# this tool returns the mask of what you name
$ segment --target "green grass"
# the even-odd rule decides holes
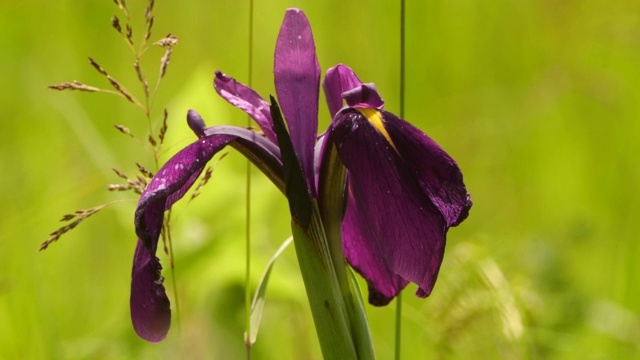
[[[438,141],[459,163],[474,202],[468,221],[450,231],[447,252],[436,289],[428,300],[414,299],[410,285],[404,296],[403,358],[624,359],[640,356],[640,244],[636,216],[640,211],[640,119],[640,5],[635,1],[506,1],[482,2],[464,1],[407,1],[407,89],[406,118]],[[75,79],[108,89],[108,83],[86,61],[90,55],[134,93],[142,94],[132,67],[133,57],[122,39],[110,26],[110,17],[119,12],[111,1],[42,1],[1,3],[0,107],[4,113],[0,131],[0,359],[106,359],[239,358],[243,357],[244,205],[244,160],[233,152],[217,166],[212,181],[195,202],[177,207],[173,239],[182,321],[180,333],[174,325],[166,341],[155,346],[138,339],[130,324],[128,305],[130,273],[135,239],[132,222],[135,200],[101,211],[41,254],[37,250],[63,214],[128,196],[106,192],[105,185],[119,181],[110,167],[133,173],[137,161],[153,169],[153,157],[111,126],[124,124],[143,139],[149,126],[140,110],[113,95],[49,91],[47,85]],[[186,109],[196,108],[209,124],[245,124],[246,116],[218,98],[212,87],[213,72],[217,69],[246,81],[247,3],[237,1],[156,3],[154,41],[171,32],[180,38],[154,106],[154,119],[160,119],[163,103],[170,109],[167,156],[194,139],[185,123]],[[264,96],[274,93],[272,68],[275,39],[286,7],[302,7],[312,22],[320,64],[324,70],[340,61],[352,66],[364,82],[375,82],[391,111],[398,111],[399,6],[393,1],[348,1],[255,1],[254,87]],[[256,359],[318,358],[320,354],[293,251],[287,251],[273,272],[260,334],[253,354]],[[289,216],[284,198],[256,171],[253,182],[254,286],[272,253],[289,234]],[[393,357],[395,308],[368,308],[377,353],[381,360]],[[155,76],[163,50],[151,48],[142,65],[151,79]],[[143,1],[130,1],[135,16],[142,20]],[[321,108],[321,129],[329,123],[327,109]]]

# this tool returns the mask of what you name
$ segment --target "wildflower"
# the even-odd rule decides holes
[[[447,230],[465,219],[471,204],[457,164],[431,139],[412,125],[383,109],[384,103],[373,84],[363,84],[348,66],[339,65],[327,71],[324,87],[333,121],[324,136],[317,136],[320,72],[309,22],[301,10],[291,9],[286,13],[276,45],[274,71],[276,92],[287,127],[283,125],[277,103],[269,104],[253,90],[218,71],[214,81],[215,90],[225,99],[251,116],[261,128],[263,135],[248,129],[229,126],[206,127],[201,117],[193,109],[187,114],[188,124],[200,139],[179,152],[163,166],[142,194],[135,217],[138,239],[132,275],[131,312],[135,330],[144,339],[154,342],[164,339],[170,325],[170,307],[162,283],[161,266],[155,255],[164,213],[191,187],[209,160],[225,146],[231,145],[252,161],[288,197],[293,221],[311,234],[303,240],[315,241],[326,235],[330,242],[338,242],[338,250],[321,256],[335,266],[345,259],[368,280],[371,304],[385,305],[410,281],[419,285],[418,296],[425,297],[431,292],[442,260]],[[314,220],[322,229],[308,230]],[[304,281],[308,292],[310,286],[322,286]],[[335,272],[346,272],[338,267]]]
[[[472,203],[462,180],[462,174],[455,161],[439,146],[419,129],[391,113],[383,110],[384,103],[373,84],[363,84],[349,67],[339,65],[327,71],[324,87],[328,105],[333,118],[329,135],[347,171],[349,186],[347,208],[342,227],[342,236],[344,253],[348,261],[369,283],[369,302],[375,305],[386,305],[409,281],[418,284],[417,296],[426,297],[432,292],[443,257],[448,227],[457,225],[466,218]],[[343,98],[347,105],[342,107]]]

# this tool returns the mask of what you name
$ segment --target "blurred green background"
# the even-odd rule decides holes
[[[469,220],[449,232],[447,252],[436,289],[427,300],[413,298],[413,284],[404,292],[403,359],[628,359],[640,356],[640,227],[634,218],[640,213],[640,3],[634,0],[606,1],[422,1],[408,0],[407,5],[407,88],[406,117],[440,143],[459,162],[474,203]],[[174,245],[181,320],[175,320],[167,340],[154,346],[137,338],[130,324],[128,302],[131,265],[135,241],[132,221],[135,199],[102,210],[41,254],[36,250],[63,214],[116,199],[132,199],[132,195],[106,192],[105,185],[119,181],[111,166],[133,175],[136,161],[154,169],[153,157],[139,144],[114,130],[112,124],[123,124],[144,140],[149,127],[140,109],[114,95],[47,91],[47,85],[74,80],[109,89],[109,84],[86,61],[90,55],[135,94],[142,92],[132,67],[133,57],[124,40],[110,27],[110,16],[121,14],[112,1],[42,0],[25,2],[0,1],[0,105],[5,114],[0,126],[0,359],[234,359],[243,357],[244,225],[245,161],[233,151],[215,168],[213,180],[194,202],[182,201],[174,212]],[[211,86],[216,68],[245,82],[248,75],[248,1],[227,1],[157,2],[153,41],[171,32],[180,38],[155,101],[153,117],[159,121],[164,105],[170,112],[164,159],[194,139],[185,122],[186,110],[196,108],[210,124],[246,124],[246,116],[220,99]],[[307,14],[313,27],[320,64],[324,70],[340,62],[350,65],[364,82],[375,82],[390,111],[399,111],[399,3],[395,1],[255,1],[253,86],[264,96],[274,93],[272,69],[275,39],[286,7],[301,7]],[[254,359],[319,359],[319,351],[292,247],[275,266],[261,329],[254,351]],[[255,169],[252,180],[253,287],[272,253],[290,233],[287,202]],[[393,358],[394,306],[368,309],[378,358]],[[144,57],[142,69],[154,80],[163,51],[154,47]],[[141,36],[145,1],[130,0],[135,36]],[[173,294],[168,262],[162,254],[168,291]],[[328,124],[327,110],[322,107],[320,128]]]

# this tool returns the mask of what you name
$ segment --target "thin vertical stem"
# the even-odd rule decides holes
[[[401,118],[405,118],[404,109],[405,111],[405,0],[401,0],[400,3],[400,80],[399,99],[400,105],[399,114]],[[402,292],[400,292],[396,298],[396,319],[395,326],[396,330],[395,339],[395,359],[400,360],[401,356],[401,338],[402,316]]]
[[[395,359],[398,360],[401,358],[401,336],[402,314],[402,291],[396,297],[396,312],[395,316],[396,316],[395,326],[396,330],[395,337]]]
[[[247,173],[246,178],[246,253],[246,260],[245,301],[245,321],[246,335],[245,339],[246,351],[246,359],[249,360],[251,357],[251,342],[250,338],[251,330],[251,305],[252,301],[251,284],[251,235],[250,229],[251,213],[251,163],[247,158],[247,164],[246,169]],[[248,49],[248,86],[252,87],[253,49],[253,0],[249,0],[249,4]],[[249,116],[247,125],[251,125],[251,119]]]
[[[180,308],[178,292],[177,283],[175,272],[174,254],[173,247],[172,237],[170,227],[171,215],[172,213],[170,208],[166,214],[165,221],[165,232],[169,245],[170,261],[172,284],[174,291],[174,300],[176,312],[176,321],[178,329],[179,335],[181,332]]]
[[[400,84],[399,95],[400,105],[399,114],[401,118],[404,118],[405,100],[405,35],[405,0],[401,0],[400,19]]]

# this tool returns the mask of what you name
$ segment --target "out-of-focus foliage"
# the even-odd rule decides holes
[[[640,229],[635,218],[640,211],[640,81],[640,4],[636,1],[408,1],[407,6],[407,89],[406,118],[427,132],[458,161],[475,204],[466,223],[452,230],[439,282],[429,300],[414,299],[411,286],[404,293],[403,358],[510,358],[559,359],[632,358],[640,355]],[[113,95],[48,91],[46,85],[74,80],[107,88],[106,80],[87,63],[91,56],[132,91],[142,93],[133,68],[133,57],[121,37],[110,26],[110,17],[119,13],[112,1],[1,1],[0,108],[4,113],[0,134],[0,358],[106,359],[239,358],[243,357],[244,185],[245,160],[233,152],[215,168],[212,179],[197,199],[174,210],[174,245],[181,318],[165,342],[154,346],[137,338],[130,324],[128,305],[130,270],[135,240],[132,223],[135,201],[124,202],[93,216],[42,254],[36,251],[61,215],[128,195],[105,192],[105,184],[119,181],[111,167],[134,173],[138,162],[153,169],[153,156],[111,126],[122,123],[144,140],[148,126],[140,110]],[[156,100],[154,117],[160,119],[165,103],[170,113],[164,159],[195,138],[185,124],[186,109],[195,108],[211,124],[246,124],[246,117],[217,97],[211,85],[215,68],[247,81],[248,1],[156,2],[154,41],[170,32],[180,38]],[[392,111],[398,111],[399,6],[396,1],[255,1],[253,86],[264,96],[273,93],[272,58],[277,31],[286,7],[303,7],[312,24],[322,69],[341,62],[351,65],[364,82],[374,81]],[[320,355],[294,254],[290,248],[273,269],[260,334],[253,353],[256,359],[315,359]],[[269,257],[289,234],[289,218],[284,198],[256,171],[253,178],[252,218],[254,287]],[[379,359],[393,356],[394,307],[368,309]],[[154,77],[164,50],[155,47],[146,54],[142,66]],[[128,1],[141,23],[145,1]],[[328,125],[327,110],[321,109],[321,127]],[[165,257],[165,276],[171,277]]]

